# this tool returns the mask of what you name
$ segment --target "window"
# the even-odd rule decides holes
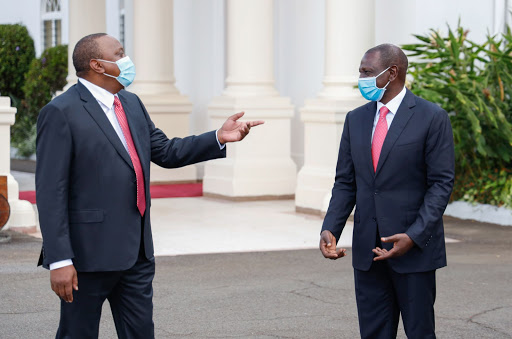
[[[61,0],[42,0],[41,8],[42,12],[41,19],[42,17],[42,44],[43,50],[54,46],[62,44],[62,21]]]
[[[60,1],[58,0],[44,0],[46,6],[45,8],[45,12],[60,12]]]
[[[125,47],[125,1],[123,0],[119,0],[119,11],[120,15],[119,20],[119,40],[123,47],[124,45]]]

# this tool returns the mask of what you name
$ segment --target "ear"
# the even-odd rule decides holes
[[[95,59],[91,59],[89,65],[90,65],[90,69],[94,72],[101,74],[105,73],[105,68],[104,68],[102,63]]]
[[[391,66],[390,65],[389,74],[390,74],[389,81],[394,81],[397,77],[398,79],[398,67],[395,65]]]

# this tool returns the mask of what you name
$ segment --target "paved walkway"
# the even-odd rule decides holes
[[[305,250],[169,256],[158,256],[154,286],[154,315],[156,338],[358,338],[358,331],[350,248],[346,259],[334,261],[324,259],[317,249]],[[438,338],[512,339],[512,228],[467,222],[448,218],[445,223],[448,236],[462,241],[447,244],[448,267],[437,271],[436,329]],[[37,339],[54,337],[59,317],[59,302],[50,288],[48,271],[35,266],[41,246],[41,239],[14,233],[12,242],[0,245],[0,339]],[[100,338],[116,338],[108,303],[105,302],[100,330]],[[406,338],[400,326],[398,338]],[[191,240],[202,236],[192,232]]]

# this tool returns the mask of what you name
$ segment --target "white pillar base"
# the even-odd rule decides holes
[[[2,228],[3,230],[10,229],[18,232],[27,233],[33,233],[37,231],[37,223],[34,208],[30,202],[23,200],[19,200],[19,186],[17,182],[11,174],[7,174],[8,186],[8,200],[10,207],[10,216],[6,225]]]
[[[295,202],[297,211],[315,214],[325,214],[328,206],[334,181],[340,141],[346,114],[350,111],[368,102],[360,96],[358,91],[354,90],[350,93],[338,98],[323,96],[306,101],[305,107],[301,109],[301,119],[305,125],[305,163],[298,175],[297,188]]]
[[[203,191],[206,196],[214,196],[237,200],[282,199],[294,197],[296,182],[296,166],[290,155],[290,120],[294,113],[293,107],[288,98],[276,96],[268,97],[241,97],[221,96],[213,100],[209,107],[209,113],[214,126],[221,126],[225,119],[236,112],[245,111],[245,116],[240,120],[266,120],[264,125],[253,128],[248,136],[241,143],[231,143],[227,145],[227,159],[220,159],[208,162],[205,166],[205,175],[203,183]]]
[[[19,186],[17,182],[10,173],[10,127],[15,121],[16,108],[10,106],[10,97],[0,97],[0,175],[7,176],[7,190],[8,200],[10,207],[10,216],[8,222],[2,229],[11,229],[22,232],[27,233],[36,231],[37,224],[34,209],[28,201],[19,200]]]
[[[304,165],[298,173],[297,188],[295,199],[296,211],[302,213],[321,215],[324,210],[324,201],[326,198],[326,191],[330,198],[330,189],[332,189],[334,180],[335,170],[331,168],[326,168]]]
[[[156,127],[162,130],[166,134],[168,138],[179,137],[184,137],[189,135],[189,116],[192,109],[192,105],[187,97],[175,92],[156,95],[144,94],[138,94]],[[164,169],[152,163],[150,176],[152,183],[196,182],[198,179],[196,166],[192,165],[176,169]]]

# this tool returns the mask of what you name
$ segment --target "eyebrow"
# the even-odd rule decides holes
[[[368,66],[369,67],[363,67],[365,66],[359,68],[360,71],[374,71],[374,70],[373,68]]]

